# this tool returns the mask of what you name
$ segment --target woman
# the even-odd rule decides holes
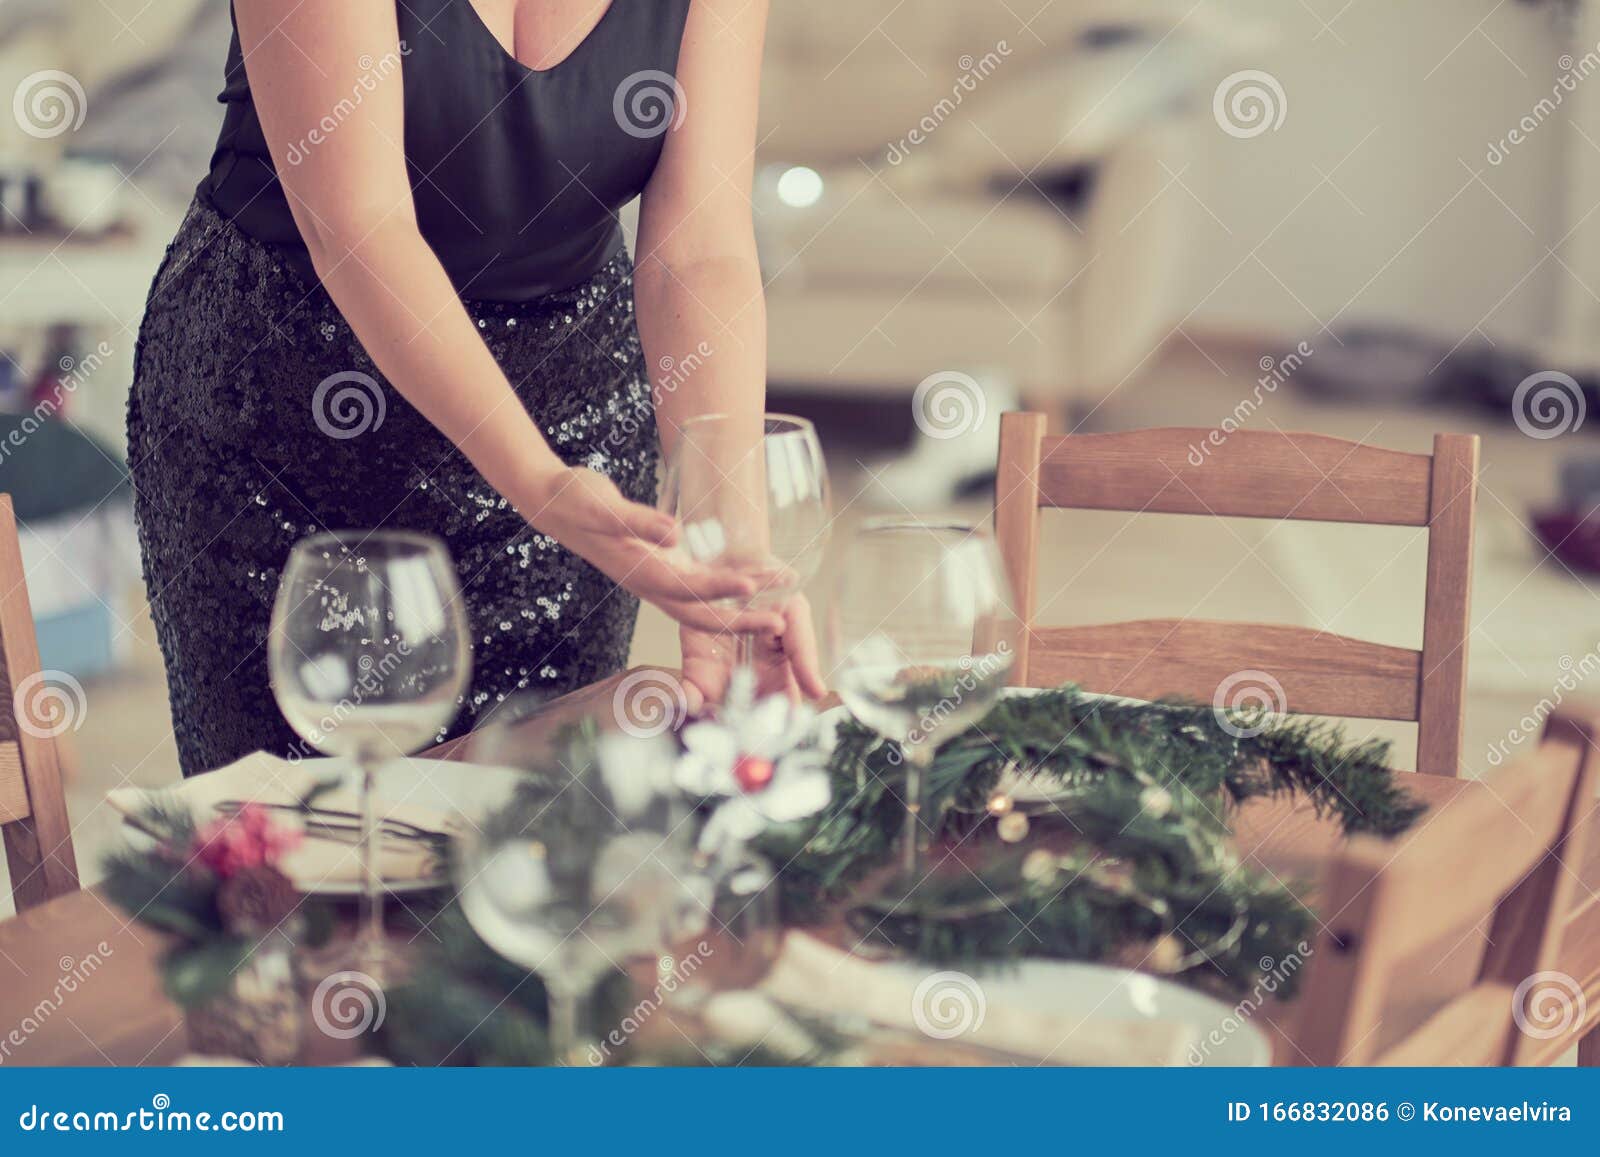
[[[223,128],[210,170],[155,280],[144,321],[129,412],[130,452],[149,594],[165,659],[183,773],[207,771],[257,748],[283,752],[295,742],[270,698],[265,643],[278,574],[293,541],[321,528],[403,528],[439,534],[453,554],[474,628],[474,682],[457,728],[523,687],[566,689],[609,675],[625,662],[640,597],[680,621],[690,710],[723,690],[731,630],[755,630],[766,640],[765,678],[810,695],[821,693],[804,603],[781,612],[725,614],[710,602],[751,592],[748,576],[689,564],[672,551],[674,522],[652,509],[659,449],[690,416],[711,411],[756,418],[764,407],[765,320],[749,198],[765,8],[764,0],[235,0]],[[642,193],[636,273],[622,245],[615,211]],[[692,376],[649,380],[703,350]]]

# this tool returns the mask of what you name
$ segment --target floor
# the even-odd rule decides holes
[[[1062,623],[1184,616],[1299,623],[1398,645],[1419,646],[1425,545],[1421,531],[1093,513],[1053,513],[1046,520],[1040,621]],[[1342,407],[1316,403],[1285,388],[1275,392],[1249,420],[1249,427],[1312,430],[1407,450],[1427,451],[1436,429],[1475,431],[1485,437],[1468,728],[1469,767],[1489,767],[1492,747],[1515,752],[1529,747],[1541,701],[1554,700],[1600,642],[1600,591],[1541,559],[1526,528],[1528,510],[1551,499],[1562,444],[1534,440],[1487,415],[1378,406]],[[159,659],[148,618],[141,614],[131,625],[133,661],[122,674],[90,684],[82,727],[64,738],[71,775],[69,798],[81,873],[91,882],[118,826],[102,800],[107,789],[126,784],[156,787],[177,775]],[[1158,425],[1217,426],[1253,388],[1259,372],[1253,359],[1180,343],[1174,351],[1087,416],[1083,430],[1109,430]],[[779,396],[773,402],[816,416],[833,473],[840,510],[829,563],[837,566],[853,530],[869,513],[860,485],[895,449],[891,435],[864,442],[862,430],[910,432],[909,414],[877,413],[870,422],[854,407]],[[647,609],[634,640],[634,661],[676,664],[676,639],[670,622]],[[1400,767],[1411,761],[1415,727],[1353,725],[1353,730],[1393,736]],[[989,497],[981,494],[950,512],[973,522],[989,517]],[[815,599],[825,609],[829,574],[817,580]],[[8,889],[0,889],[0,914],[9,903]]]

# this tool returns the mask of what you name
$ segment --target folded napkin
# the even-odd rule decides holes
[[[274,807],[274,815],[282,822],[304,826],[305,840],[279,865],[299,891],[308,893],[354,891],[361,883],[360,862],[356,840],[360,800],[351,776],[317,797],[312,815],[303,818],[279,806],[296,804],[321,779],[340,766],[332,761],[291,762],[259,751],[221,769],[188,779],[173,788],[153,790],[126,788],[109,792],[106,802],[134,828],[152,803],[177,804],[188,809],[199,826],[227,813],[234,804],[249,802]],[[418,885],[442,879],[446,871],[435,840],[386,836],[380,843],[380,868],[385,883],[392,885]],[[383,801],[380,792],[379,817],[407,825],[406,832],[450,835],[457,824],[453,817],[429,807]]]
[[[882,1027],[903,1032],[912,1044],[885,1053],[886,1063],[938,1063],[939,1048],[947,1041],[956,1063],[971,1063],[975,1049],[1039,1063],[1069,1066],[1182,1066],[1199,1034],[1194,1026],[1173,1020],[1112,1020],[1089,1008],[1067,1011],[1010,1005],[992,998],[985,1001],[981,1016],[967,1015],[959,1033],[946,1034],[947,1025],[940,1019],[938,1039],[928,1033],[928,1023],[939,1016],[929,1005],[931,996],[918,990],[927,975],[899,963],[876,963],[838,950],[811,936],[791,930],[773,968],[758,991],[780,1005],[826,1017],[857,1017]]]

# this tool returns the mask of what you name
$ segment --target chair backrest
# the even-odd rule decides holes
[[[1548,721],[1540,747],[1527,759],[1463,790],[1395,842],[1357,836],[1328,868],[1316,905],[1321,928],[1299,1002],[1302,1016],[1294,1042],[1309,1064],[1495,1065],[1520,1063],[1547,1046],[1546,1034],[1519,1032],[1517,1014],[1538,1016],[1528,985],[1552,974],[1589,836],[1600,760],[1594,719],[1559,712]],[[1386,1045],[1378,1039],[1385,1001],[1402,974],[1429,945],[1476,925],[1485,925],[1488,945],[1475,981],[1398,1042]]]
[[[37,716],[30,704],[37,704],[41,687],[40,662],[13,508],[8,495],[0,495],[0,835],[3,839],[16,909],[20,911],[78,888],[78,878],[58,756],[50,721]]]
[[[1474,435],[1438,435],[1431,455],[1399,452],[1319,435],[1238,431],[1218,441],[1210,430],[1177,428],[1048,437],[1043,414],[1005,414],[997,479],[996,532],[1025,624],[1011,676],[1015,685],[1042,686],[1074,681],[1088,690],[1151,699],[1174,695],[1210,703],[1241,672],[1266,672],[1282,687],[1280,709],[1294,713],[1411,721],[1418,723],[1417,770],[1452,776],[1460,773],[1478,451]],[[1040,509],[1044,507],[1361,523],[1427,528],[1429,548],[1421,652],[1299,627],[1163,619],[1077,627],[1035,628]]]

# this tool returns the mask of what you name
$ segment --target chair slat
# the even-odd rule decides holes
[[[1074,508],[1418,526],[1429,524],[1432,463],[1429,456],[1372,447],[1320,435],[1254,431],[1234,431],[1219,447],[1208,444],[1211,429],[1167,428],[1045,439],[1040,471],[1040,489],[1044,505]]]
[[[1393,720],[1416,718],[1421,655],[1413,650],[1368,642],[1300,627],[1179,619],[1163,619],[1090,626],[1035,629],[1028,683],[1039,687],[1071,681],[1097,692],[1143,698],[1182,697],[1209,704],[1230,679],[1239,687],[1250,681],[1249,672],[1268,674],[1284,692],[1278,709],[1289,712]],[[1277,699],[1277,688],[1267,684],[1271,698]]]

